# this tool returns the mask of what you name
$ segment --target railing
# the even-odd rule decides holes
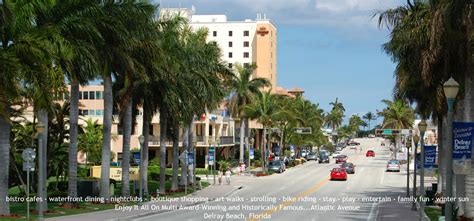
[[[197,144],[198,146],[201,145],[207,145],[211,144],[212,145],[216,144],[217,138],[216,136],[194,136],[193,139]],[[219,136],[220,140],[219,145],[226,145],[233,144],[235,143],[234,138],[234,136]],[[156,146],[160,145],[160,136],[150,136],[149,139],[149,145]],[[166,140],[166,145],[172,145],[172,140]],[[181,136],[180,135],[179,142],[183,142],[183,137]]]
[[[236,143],[234,141],[234,137],[232,136],[221,136],[220,139],[220,144],[224,145],[228,144],[232,144]]]

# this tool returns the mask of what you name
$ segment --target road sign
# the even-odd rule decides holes
[[[386,135],[384,136],[393,135],[397,135],[401,133],[403,131],[399,129],[376,129],[376,135]]]
[[[249,159],[254,159],[254,148],[250,148],[249,153]]]
[[[194,163],[194,152],[190,152],[186,153],[189,155],[187,157],[188,161],[188,165],[193,165]]]
[[[30,148],[25,148],[27,149],[24,149],[22,153],[22,157],[24,161],[33,161],[35,158],[36,157],[35,152],[34,150]]]
[[[210,147],[208,153],[208,165],[214,165],[215,157],[215,147]]]
[[[305,127],[303,128],[295,128],[294,130],[296,134],[312,134],[312,128],[310,127]]]
[[[187,150],[184,150],[180,156],[177,158],[182,162],[180,163],[184,164],[186,163],[186,159],[188,152]]]
[[[32,161],[24,161],[23,164],[23,171],[35,171],[34,162]]]

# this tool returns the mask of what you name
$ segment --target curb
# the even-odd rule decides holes
[[[163,210],[161,211],[154,211],[146,213],[136,215],[122,218],[112,219],[108,219],[108,221],[125,221],[146,217],[148,216],[160,214],[172,211],[174,210]],[[223,195],[222,197],[226,197],[234,193],[239,190],[244,188],[244,186],[242,185],[240,185],[236,188],[235,188],[232,190]],[[215,201],[217,199],[215,198],[210,198],[208,201],[204,202],[198,202],[184,206],[182,207],[186,207],[198,205]]]
[[[422,211],[422,220],[427,221],[431,221],[429,217],[427,215],[425,211]],[[417,210],[420,211],[420,206],[419,202],[416,202]]]

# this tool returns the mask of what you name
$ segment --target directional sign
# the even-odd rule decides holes
[[[387,135],[385,136],[392,135],[397,135],[402,133],[402,130],[398,129],[376,129],[376,134],[379,135]]]
[[[250,148],[249,153],[249,157],[250,159],[254,159],[254,148]]]
[[[180,156],[178,157],[182,164],[185,164],[186,163],[186,159],[188,152],[187,150],[184,150]]]
[[[305,127],[303,128],[295,128],[294,130],[296,134],[312,134],[312,128],[310,127]]]
[[[139,165],[141,160],[141,158],[140,154],[141,156],[140,152],[133,152],[132,154],[136,164]]]
[[[188,158],[187,156],[188,161],[188,165],[193,165],[194,163],[194,152],[188,152]]]
[[[24,161],[23,164],[23,171],[35,171],[34,162],[32,161]]]

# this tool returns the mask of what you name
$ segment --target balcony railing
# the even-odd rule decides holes
[[[217,137],[215,136],[193,136],[193,141],[197,142],[197,145],[216,145]],[[234,136],[219,136],[220,140],[219,145],[226,145],[233,144],[235,143],[234,138]],[[149,139],[149,145],[152,146],[156,146],[160,145],[160,136],[150,136]],[[172,140],[167,140],[165,145],[172,145]],[[180,136],[179,141],[181,144],[183,141],[183,136]]]

